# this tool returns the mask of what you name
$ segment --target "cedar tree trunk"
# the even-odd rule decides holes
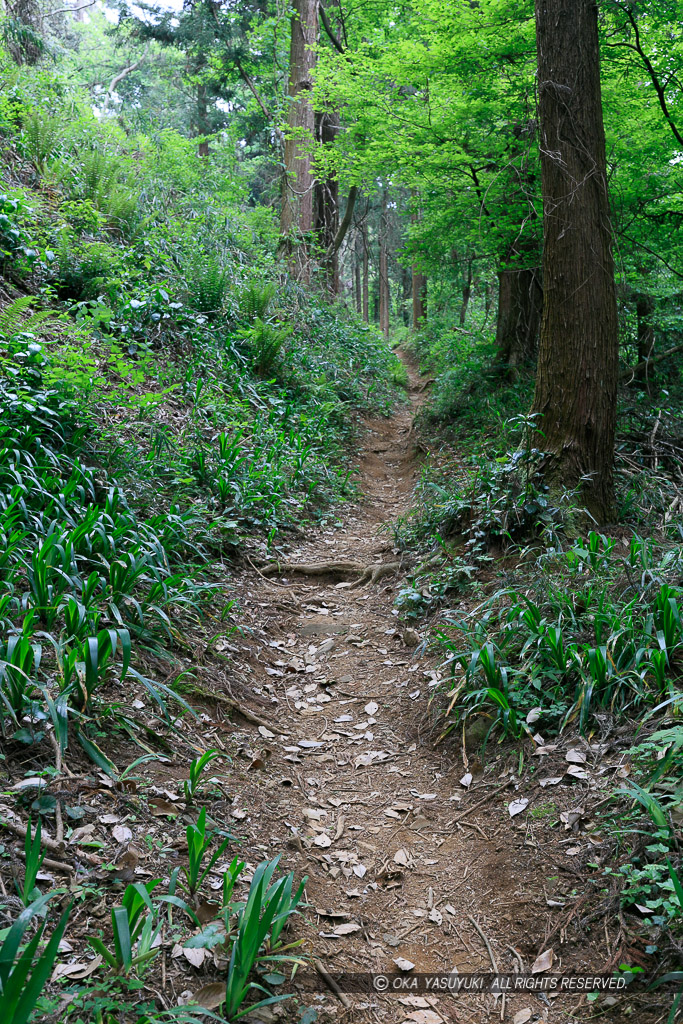
[[[595,0],[536,0],[540,141],[544,218],[543,290],[544,300],[536,387],[532,411],[539,415],[540,444],[548,454],[545,470],[548,483],[554,487],[579,488],[588,512],[599,522],[605,522],[612,513],[614,498],[613,467],[618,367],[617,313],[606,173],[605,141],[601,101],[597,8]]]

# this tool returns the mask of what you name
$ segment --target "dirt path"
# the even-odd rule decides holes
[[[276,737],[261,729],[261,747],[252,742],[235,805],[239,824],[265,855],[285,850],[284,863],[309,877],[306,893],[312,907],[297,930],[328,971],[396,971],[395,959],[406,958],[420,971],[491,972],[491,953],[502,972],[528,971],[539,953],[554,945],[556,971],[596,969],[601,965],[585,946],[546,938],[561,917],[565,892],[581,890],[581,875],[570,863],[557,865],[557,832],[551,839],[543,816],[511,819],[506,806],[530,779],[520,777],[518,755],[491,752],[484,770],[472,750],[465,765],[461,743],[438,744],[419,731],[430,689],[438,678],[437,663],[412,636],[407,643],[393,607],[400,576],[353,590],[338,577],[280,577],[269,580],[253,575],[243,601],[257,631],[266,621],[268,634],[250,643],[255,691],[271,705],[264,713],[287,733]],[[342,528],[323,531],[287,553],[298,563],[349,558],[369,563],[395,560],[390,534],[379,530],[408,508],[418,469],[411,437],[412,417],[421,398],[418,376],[411,370],[411,404],[389,420],[369,421],[360,467],[364,501],[350,511]],[[317,996],[318,1021],[334,1019],[431,1024],[503,1019],[501,1000],[490,995],[445,995],[430,1002],[410,994],[352,996],[350,1008],[330,994]],[[561,1021],[581,999],[521,993],[507,998],[504,1020]],[[488,796],[489,801],[459,822],[455,818]],[[459,782],[468,766],[473,778],[469,791]]]

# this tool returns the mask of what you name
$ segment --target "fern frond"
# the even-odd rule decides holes
[[[63,317],[49,310],[30,311],[35,300],[33,296],[23,296],[14,300],[0,311],[0,336],[9,338],[21,332],[35,333],[39,328],[48,329],[52,331],[64,329],[66,322]]]

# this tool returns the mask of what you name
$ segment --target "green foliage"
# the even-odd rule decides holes
[[[71,909],[71,905],[65,910],[44,947],[40,948],[46,925],[44,921],[22,951],[21,943],[33,917],[41,913],[50,897],[47,895],[27,906],[11,926],[0,948],[0,1013],[7,1024],[28,1024],[37,1003],[41,996],[58,954],[58,948],[66,927]]]
[[[198,889],[211,869],[226,849],[232,837],[230,836],[222,840],[205,862],[205,857],[213,843],[213,833],[207,830],[206,821],[206,808],[202,808],[196,823],[188,825],[186,831],[188,850],[188,865],[183,869],[187,891],[193,899]]]
[[[683,592],[672,584],[680,571],[682,549],[677,545],[658,549],[636,537],[627,555],[619,554],[613,541],[592,531],[584,542],[538,555],[538,565],[528,561],[518,570],[518,582],[493,594],[478,608],[459,620],[448,616],[438,635],[451,669],[451,695],[446,728],[450,731],[462,718],[483,712],[493,715],[505,731],[511,731],[509,707],[519,718],[535,708],[534,720],[542,719],[546,731],[576,723],[584,731],[593,717],[651,707],[669,695],[680,674],[680,634],[678,623]],[[644,556],[647,566],[639,582],[632,572]],[[506,705],[492,690],[504,695]]]
[[[271,952],[277,949],[281,933],[302,898],[306,878],[294,893],[294,877],[292,872],[272,882],[280,858],[260,864],[254,873],[246,903],[238,910],[238,924],[228,967],[226,986],[225,1016],[229,1021],[236,1020],[257,1007],[272,1004],[290,997],[286,995],[271,996],[261,984],[249,980],[252,971],[259,958],[275,963],[294,958]],[[241,1009],[245,999],[251,990],[265,993],[267,997],[246,1009]],[[265,958],[260,956],[262,948],[269,936],[269,951]]]
[[[219,751],[211,749],[206,751],[198,758],[193,760],[190,767],[189,778],[183,784],[183,789],[186,805],[192,805],[202,785],[202,774],[207,766],[213,761],[224,756]]]
[[[134,968],[140,972],[160,951],[153,945],[161,930],[162,922],[158,920],[158,913],[151,900],[150,893],[160,883],[156,880],[145,885],[138,883],[127,886],[123,896],[122,905],[111,909],[111,919],[113,942],[112,949],[108,948],[100,938],[91,936],[88,941],[95,952],[101,955],[109,967],[116,973],[127,973]],[[144,914],[145,908],[149,913]]]

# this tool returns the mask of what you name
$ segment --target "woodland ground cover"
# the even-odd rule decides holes
[[[70,904],[42,947],[43,925],[26,947],[20,945],[64,888],[40,894],[41,820],[55,830],[55,850],[78,829],[82,811],[59,795],[59,779],[84,757],[118,786],[134,766],[157,756],[159,735],[169,737],[195,714],[183,696],[183,656],[208,628],[212,644],[239,627],[239,614],[218,566],[251,541],[252,552],[276,550],[281,531],[335,519],[337,507],[355,494],[350,448],[360,412],[387,413],[397,399],[401,367],[370,327],[334,312],[295,285],[279,287],[274,274],[272,228],[263,211],[244,208],[242,187],[229,162],[208,172],[192,147],[174,131],[132,138],[97,120],[80,94],[55,72],[20,69],[4,59],[0,126],[4,151],[1,235],[4,308],[0,317],[0,547],[0,712],[4,769],[10,828],[28,812],[23,880],[7,906],[27,908],[2,935],[2,1019],[17,1022],[58,1012],[60,1020],[113,1019],[121,1000],[135,995],[156,949],[164,921],[180,938],[196,926],[202,884],[231,841],[200,807],[206,757],[194,759],[185,799],[198,817],[187,828],[188,864],[173,871],[167,884],[131,882],[111,908],[111,926],[90,939],[105,966],[99,994],[73,983],[53,997],[42,994],[69,917],[92,898],[88,885],[71,886]],[[224,929],[192,947],[231,949],[226,1013],[234,1020],[252,986],[250,973],[256,960],[278,961],[281,930],[300,899],[289,873],[276,877],[276,860],[254,872],[246,902],[231,895],[244,864],[235,858],[226,870],[221,909]],[[113,763],[112,734],[137,745],[137,756],[124,772]],[[194,1020],[193,1012],[175,1009],[173,1019]],[[160,1019],[151,1002],[140,1019]]]
[[[6,0],[0,62],[0,274],[0,691],[7,831],[23,843],[8,843],[1,863],[13,866],[0,941],[0,989],[9,1019],[102,1020],[125,1020],[139,997],[139,1019],[194,1019],[192,1009],[162,1007],[155,994],[169,938],[188,963],[210,956],[226,982],[202,996],[234,1020],[243,1008],[253,964],[277,987],[265,957],[289,956],[281,929],[299,904],[298,882],[273,859],[245,867],[228,853],[226,781],[201,732],[206,674],[216,676],[223,706],[236,710],[226,666],[237,631],[260,627],[234,600],[239,566],[281,556],[290,537],[337,522],[342,502],[354,501],[360,414],[387,414],[407,379],[387,340],[401,340],[436,380],[413,434],[427,458],[411,510],[391,527],[393,552],[410,571],[393,610],[420,651],[428,640],[447,680],[432,701],[436,739],[515,755],[520,779],[534,750],[576,735],[595,760],[633,740],[601,825],[611,836],[590,868],[598,915],[615,914],[621,927],[608,963],[677,965],[681,947],[681,667],[682,661],[681,422],[681,3],[625,0],[479,3],[341,4],[186,4],[182,10],[96,7],[83,22],[56,1]],[[160,816],[185,825],[182,854],[149,835],[161,878],[138,882],[132,861],[102,867],[72,769],[137,822]],[[67,974],[41,995],[68,921],[85,917],[105,894],[106,918],[89,935],[95,978]],[[171,745],[182,750],[188,776],[153,794],[143,775]],[[41,847],[62,858],[66,839],[90,874],[42,861]],[[559,105],[543,65],[553,54],[568,98]],[[124,849],[131,831],[119,815],[105,815]],[[575,748],[570,779],[593,783]],[[400,483],[377,445],[389,492]],[[45,872],[68,876],[69,895]],[[561,139],[560,160],[541,140]]]

